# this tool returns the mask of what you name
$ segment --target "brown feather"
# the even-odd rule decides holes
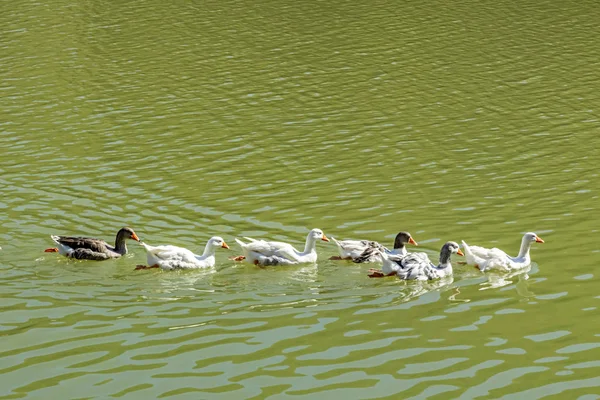
[[[108,250],[107,245],[105,241],[99,239],[80,237],[59,236],[58,242],[75,250],[80,249],[87,249],[96,252],[104,253]]]

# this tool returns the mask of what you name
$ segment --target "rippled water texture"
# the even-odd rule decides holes
[[[460,399],[592,399],[600,397],[600,334],[596,269],[600,250],[598,230],[599,38],[600,8],[593,1],[476,1],[275,2],[213,1],[185,3],[101,1],[39,3],[27,0],[0,4],[0,299],[0,398],[256,399],[319,398]],[[316,226],[335,238],[368,238],[390,245],[398,230],[408,230],[432,259],[447,239],[517,251],[523,232],[534,231],[546,241],[533,247],[531,269],[512,275],[488,274],[454,263],[454,278],[432,283],[407,283],[394,279],[367,279],[368,266],[327,260],[337,252],[331,243],[318,243],[319,265],[261,269],[227,260],[240,251],[233,237],[250,236],[288,241],[301,247],[307,231]],[[52,245],[49,234],[83,234],[110,239],[127,224],[150,244],[175,244],[199,251],[210,236],[222,235],[233,249],[218,251],[216,269],[197,272],[133,271],[134,266],[145,261],[145,253],[134,242],[123,259],[98,263],[71,261],[42,250]]]

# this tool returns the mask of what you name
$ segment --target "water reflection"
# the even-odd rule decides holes
[[[597,365],[589,360],[598,340],[592,317],[599,297],[592,271],[599,251],[594,213],[598,208],[598,90],[597,6],[591,2],[491,2],[443,4],[382,2],[216,2],[177,4],[150,2],[63,3],[5,2],[1,13],[0,96],[0,273],[2,288],[0,397],[79,398],[93,393],[97,397],[285,398],[528,398],[589,396],[598,386]],[[231,242],[235,236],[268,237],[302,246],[297,235],[317,225],[337,237],[366,237],[387,244],[399,229],[409,230],[433,260],[446,240],[471,239],[510,250],[517,232],[536,231],[548,244],[535,249],[533,269],[509,275],[484,274],[457,265],[449,281],[419,282],[366,278],[367,266],[327,262],[335,247],[319,246],[319,264],[282,269],[237,265],[218,254],[216,270],[175,272],[132,271],[146,256],[136,247],[123,259],[92,264],[43,256],[50,234],[69,231],[110,238],[112,227],[133,226],[143,239],[195,248],[216,233]]]

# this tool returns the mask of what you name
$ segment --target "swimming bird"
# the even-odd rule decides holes
[[[533,232],[528,232],[523,235],[519,252],[516,257],[511,257],[503,251],[497,248],[490,249],[477,246],[469,246],[464,240],[462,242],[466,257],[466,263],[474,266],[482,271],[493,269],[498,269],[504,271],[510,271],[527,267],[531,263],[530,252],[531,245],[535,242],[540,243],[545,242]]]
[[[140,265],[136,266],[135,270],[154,268],[160,268],[164,270],[185,269],[194,269],[209,268],[215,266],[215,253],[218,248],[224,248],[229,249],[229,247],[221,237],[216,236],[209,239],[202,255],[197,255],[185,248],[169,245],[151,246],[143,242],[139,242],[147,252],[147,265]]]
[[[406,232],[399,232],[396,236],[394,243],[394,249],[390,251],[386,248],[377,242],[363,240],[361,241],[356,240],[336,241],[332,236],[332,239],[338,246],[340,257],[331,257],[332,260],[343,259],[350,259],[356,263],[369,263],[373,262],[382,263],[381,251],[394,255],[406,255],[407,251],[405,246],[406,242],[418,247],[417,242],[413,239],[410,233]]]
[[[273,241],[257,240],[245,237],[250,242],[246,243],[236,238],[236,242],[242,247],[243,255],[231,258],[236,261],[245,260],[256,265],[264,266],[271,265],[292,265],[304,263],[315,263],[317,260],[316,241],[320,240],[328,242],[329,240],[321,229],[313,229],[307,234],[304,251],[301,252],[297,250],[290,244],[282,242]]]
[[[124,227],[118,231],[115,241],[115,247],[111,246],[103,240],[94,238],[62,236],[51,235],[52,240],[56,243],[58,247],[45,249],[45,252],[57,252],[69,258],[91,260],[104,260],[121,257],[127,253],[126,239],[132,239],[136,241],[141,241],[132,229],[128,227]]]
[[[452,275],[451,254],[464,255],[456,242],[449,241],[443,245],[440,252],[439,263],[436,267],[423,253],[409,253],[404,256],[396,255],[392,255],[382,252],[383,261],[382,270],[371,269],[368,277],[380,277],[396,275],[403,280],[430,280],[437,279]]]

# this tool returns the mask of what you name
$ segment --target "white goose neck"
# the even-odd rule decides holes
[[[529,257],[529,254],[532,243],[527,237],[523,237],[520,249],[517,258],[525,258]]]
[[[312,237],[310,233],[307,236],[304,250],[303,254],[308,254],[316,251],[316,240]]]
[[[403,255],[407,255],[408,252],[407,251],[406,246],[402,246],[401,248],[394,249],[394,253],[396,254]]]
[[[215,246],[214,247],[210,241],[206,244],[204,251],[202,255],[202,257],[209,257],[207,256],[215,255],[216,251]]]

